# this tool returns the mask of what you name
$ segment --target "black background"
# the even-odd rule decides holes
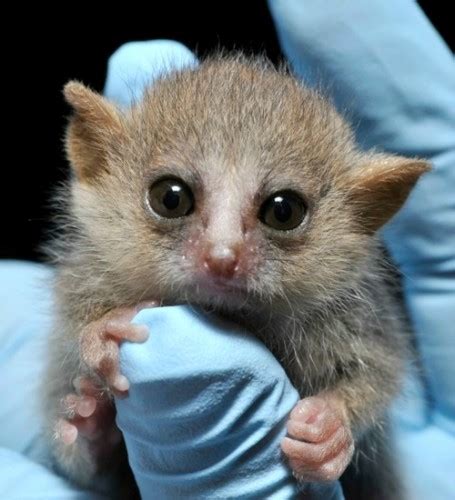
[[[241,49],[250,52],[265,52],[275,62],[282,57],[266,3],[260,0],[211,2],[171,2],[168,8],[161,2],[150,2],[146,10],[138,5],[124,3],[120,8],[111,3],[95,12],[93,5],[71,3],[71,9],[61,10],[61,7],[35,7],[17,6],[15,13],[2,14],[3,31],[8,33],[3,41],[2,72],[4,85],[3,98],[3,158],[1,162],[0,193],[1,206],[0,257],[40,259],[39,245],[45,238],[52,212],[48,202],[53,186],[67,175],[68,168],[63,156],[61,140],[68,110],[62,99],[61,88],[67,80],[75,78],[102,91],[108,56],[126,41],[161,38],[176,39],[201,55],[220,47]],[[454,51],[454,42],[449,23],[450,15],[448,2],[420,1],[421,6],[449,45]]]

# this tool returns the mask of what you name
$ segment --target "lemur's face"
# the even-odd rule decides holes
[[[157,296],[168,300],[234,308],[299,300],[308,303],[322,303],[346,289],[365,263],[375,231],[395,213],[418,178],[428,168],[425,163],[387,156],[362,154],[355,148],[349,127],[322,96],[302,86],[290,76],[252,62],[228,59],[203,63],[199,68],[172,74],[154,84],[140,103],[123,114],[102,98],[78,84],[68,84],[65,95],[77,112],[68,130],[67,149],[75,174],[73,184],[74,214],[90,237],[94,250],[114,269],[121,271],[126,284],[140,296]]]

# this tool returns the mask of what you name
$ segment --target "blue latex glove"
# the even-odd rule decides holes
[[[117,422],[124,435],[132,468],[144,499],[205,498],[274,498],[278,499],[293,498],[297,492],[297,485],[280,457],[280,442],[284,435],[287,416],[298,400],[298,395],[279,364],[264,346],[250,335],[231,324],[212,317],[207,317],[187,307],[180,306],[143,310],[133,321],[149,326],[151,334],[146,344],[125,344],[122,349],[121,362],[122,371],[129,379],[131,386],[128,399],[117,401]]]
[[[122,106],[128,106],[141,99],[143,90],[161,75],[165,74],[174,69],[197,66],[197,60],[192,52],[180,43],[169,40],[154,40],[143,42],[131,42],[123,45],[111,56],[108,62],[108,73],[104,91],[105,96]]]
[[[320,0],[270,0],[269,5],[276,24],[282,47],[297,74],[313,83],[319,81],[329,87],[339,108],[355,123],[358,141],[368,147],[374,146],[410,156],[423,156],[432,160],[434,170],[421,179],[405,206],[384,231],[385,242],[403,273],[405,297],[414,327],[423,364],[424,377],[410,380],[407,400],[401,404],[397,417],[398,437],[403,457],[403,467],[408,478],[410,497],[415,500],[428,498],[446,500],[454,497],[453,476],[455,457],[455,299],[455,67],[453,56],[413,0],[329,2]]]
[[[40,440],[42,424],[40,385],[43,378],[46,355],[46,343],[51,321],[51,301],[49,283],[52,276],[51,271],[44,266],[30,263],[10,261],[0,261],[0,268],[0,388],[0,498],[7,500],[41,499],[46,500],[98,500],[98,496],[75,487],[52,471],[48,451]]]

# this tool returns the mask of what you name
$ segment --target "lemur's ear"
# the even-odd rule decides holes
[[[356,169],[350,173],[348,177],[343,179],[343,184],[353,205],[362,228],[368,233],[373,233],[382,227],[402,206],[421,175],[430,170],[430,164],[423,160],[390,155],[377,154],[367,157],[364,166]]]
[[[100,95],[76,81],[71,81],[64,86],[64,95],[67,102],[72,106],[74,113],[70,120],[67,128],[65,141],[67,156],[78,179],[82,181],[90,182],[103,172],[108,171],[109,155],[109,146],[119,140],[124,132],[120,113],[114,105]]]

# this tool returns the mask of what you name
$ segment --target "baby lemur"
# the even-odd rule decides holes
[[[392,500],[400,498],[399,483],[394,479],[385,411],[400,387],[407,340],[375,232],[398,211],[421,174],[430,168],[425,161],[359,150],[350,128],[323,95],[302,85],[284,70],[277,70],[265,61],[236,56],[209,58],[197,67],[174,72],[154,82],[139,103],[122,110],[78,82],[67,83],[64,97],[75,111],[67,129],[66,148],[73,175],[61,196],[66,205],[62,234],[51,246],[57,265],[55,292],[57,318],[50,344],[51,356],[46,384],[49,436],[57,463],[70,477],[84,485],[91,485],[122,444],[114,423],[113,395],[127,394],[128,382],[118,369],[119,342],[146,340],[145,327],[129,324],[136,311],[156,301],[167,304],[188,303],[231,317],[257,335],[277,356],[303,398],[291,414],[282,450],[296,476],[304,480],[321,481],[337,479],[352,460],[354,480],[346,481],[347,497]]]

